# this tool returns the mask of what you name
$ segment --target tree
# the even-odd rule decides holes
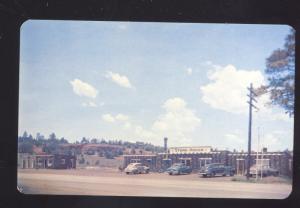
[[[134,148],[132,148],[130,152],[130,154],[136,154],[136,152]]]
[[[25,130],[22,137],[25,138],[29,137],[28,136],[28,134]]]
[[[97,144],[98,142],[99,141],[95,138],[91,139],[91,141],[92,144]]]
[[[49,136],[49,140],[53,140],[52,141],[56,140],[56,136],[55,133],[51,133]]]
[[[68,141],[63,137],[62,137],[59,142],[61,144],[68,144]]]
[[[88,141],[84,136],[81,141],[81,144],[87,144],[88,142]]]
[[[295,32],[292,28],[285,40],[284,48],[275,50],[266,60],[266,67],[265,72],[267,76],[268,80],[268,84],[262,86],[255,91],[259,96],[269,92],[271,101],[270,104],[279,106],[283,108],[290,116],[294,116],[294,101],[295,93],[294,95],[295,85]]]
[[[33,152],[33,144],[31,142],[25,141],[27,142],[21,142],[23,143],[19,144],[18,151],[20,153],[28,153],[32,154]]]

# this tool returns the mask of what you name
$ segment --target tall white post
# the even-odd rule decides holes
[[[262,171],[263,165],[262,166],[263,161],[263,146],[262,144],[261,153],[261,179],[262,181],[263,169]]]
[[[259,126],[258,128],[258,139],[257,148],[256,163],[256,181],[258,178],[258,161],[259,157],[258,159],[259,145],[259,139],[260,141],[259,134]]]

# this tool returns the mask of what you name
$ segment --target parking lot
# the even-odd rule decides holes
[[[284,180],[279,177],[273,178],[265,178],[261,183],[234,181],[232,180],[237,178],[236,176],[230,177],[222,177],[204,178],[200,177],[196,174],[174,176],[170,176],[164,173],[154,173],[134,175],[128,175],[113,169],[83,169],[61,170],[33,170],[28,169],[18,171],[18,184],[21,188],[23,193],[30,194],[55,194],[78,195],[104,195],[127,196],[146,196],[169,197],[202,197],[213,198],[217,197],[224,198],[255,198],[282,199],[286,198],[291,192],[292,186]]]

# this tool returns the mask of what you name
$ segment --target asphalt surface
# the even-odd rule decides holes
[[[231,177],[202,178],[195,174],[175,176],[170,176],[163,173],[155,173],[135,175],[127,175],[121,172],[105,170],[23,170],[18,172],[18,185],[22,188],[22,192],[26,194],[53,194],[76,195],[98,195],[121,196],[145,196],[168,197],[194,197],[217,198],[252,198],[256,199],[260,198],[269,199],[285,199],[290,193],[292,188],[291,184],[274,182],[272,183],[255,183],[231,181]]]

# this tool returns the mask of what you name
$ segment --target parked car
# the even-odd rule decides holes
[[[250,167],[250,177],[256,177],[256,175],[257,173],[259,177],[260,176],[262,175],[263,177],[270,176],[278,176],[279,174],[279,170],[275,169],[265,165],[263,166],[258,165],[254,165]]]
[[[207,165],[206,165],[200,169],[199,174],[201,176],[205,177],[209,176],[212,177],[217,175],[226,176],[233,176],[235,172],[235,169],[230,166],[225,166],[224,164],[220,163],[212,163]]]
[[[150,169],[149,167],[145,166],[140,163],[130,163],[125,169],[125,173],[128,174],[134,174],[149,173]]]
[[[193,171],[192,170],[189,166],[184,165],[186,164],[180,163],[176,163],[174,164],[169,168],[165,171],[170,175],[174,175],[189,174]]]

